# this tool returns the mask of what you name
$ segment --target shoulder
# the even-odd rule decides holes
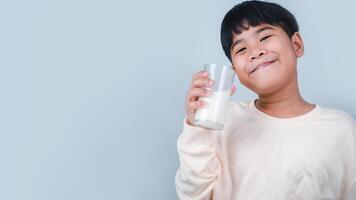
[[[352,183],[356,180],[356,121],[351,115],[344,111],[339,109],[331,108],[323,108],[322,110],[324,115],[323,118],[328,119],[335,120],[335,124],[334,125],[335,129],[339,129],[343,134],[344,132],[345,140],[345,145],[341,148],[339,149],[344,149],[346,153],[344,159],[345,157],[346,165],[346,171],[347,175],[344,177],[346,178],[345,182],[348,186],[350,188]]]
[[[322,110],[324,115],[327,116],[331,117],[342,118],[346,120],[353,121],[354,121],[353,117],[351,115],[344,111],[340,109],[329,107],[321,107]]]
[[[238,119],[242,117],[246,117],[247,111],[248,113],[249,105],[250,101],[236,101],[230,100],[228,106],[226,119],[229,120],[234,120]]]
[[[336,126],[340,126],[351,130],[354,131],[356,131],[356,122],[354,118],[349,114],[346,112],[340,109],[327,107],[322,107],[321,110],[321,120],[331,123]]]
[[[316,121],[316,125],[323,128],[326,132],[328,132],[337,133],[343,140],[347,145],[344,147],[355,149],[351,151],[356,151],[356,122],[352,116],[346,112],[342,110],[334,108],[330,108],[322,107],[321,110],[319,120]]]
[[[232,100],[230,101],[229,102],[229,108],[241,111],[242,112],[246,111],[249,107],[250,101],[236,101]]]

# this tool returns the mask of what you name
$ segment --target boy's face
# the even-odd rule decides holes
[[[297,58],[303,55],[304,49],[302,39],[299,33],[294,33],[291,39],[281,27],[266,24],[262,24],[254,27],[249,26],[248,29],[237,35],[233,33],[233,41],[230,51],[233,67],[241,83],[253,91],[260,95],[266,95],[272,93],[293,82],[297,85],[296,76],[296,72]]]

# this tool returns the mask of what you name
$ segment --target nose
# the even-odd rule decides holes
[[[251,61],[256,59],[260,57],[266,53],[265,50],[261,49],[257,49],[253,51],[249,59]]]

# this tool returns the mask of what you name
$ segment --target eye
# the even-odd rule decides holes
[[[245,50],[247,48],[244,47],[240,49],[235,53],[237,54]]]
[[[260,41],[261,42],[267,39],[273,35],[267,35],[269,36],[262,37]]]

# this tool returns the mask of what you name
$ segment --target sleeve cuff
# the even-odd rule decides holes
[[[180,150],[185,149],[189,149],[192,151],[200,151],[206,149],[212,149],[216,148],[217,142],[217,138],[219,134],[219,131],[217,130],[206,129],[202,127],[194,126],[187,123],[187,117],[185,117],[183,123],[183,131],[178,140],[178,147]]]

